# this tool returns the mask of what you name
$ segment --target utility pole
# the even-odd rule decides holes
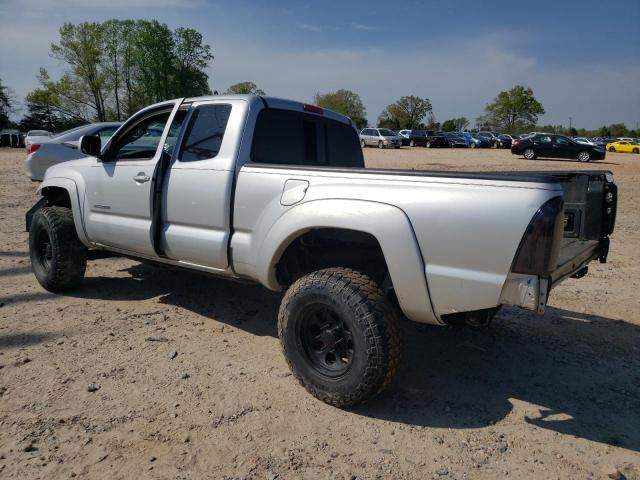
[[[572,126],[572,118],[570,115],[569,120],[569,134],[571,134]]]

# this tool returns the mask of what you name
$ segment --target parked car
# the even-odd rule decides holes
[[[640,146],[637,142],[623,141],[617,141],[606,144],[606,148],[609,152],[613,152],[636,153],[634,154],[640,153]]]
[[[463,136],[456,132],[446,132],[444,135],[449,144],[450,147],[455,148],[467,148],[467,143]]]
[[[593,145],[587,145],[576,142],[565,136],[560,135],[539,134],[514,142],[511,149],[512,154],[523,155],[525,159],[532,160],[539,157],[556,158],[571,158],[576,159],[582,162],[588,162],[594,160],[603,160],[606,154],[603,148]]]
[[[399,148],[402,144],[403,139],[393,131],[385,128],[365,128],[360,133],[360,143],[362,148],[369,146],[374,146],[380,148]]]
[[[499,143],[500,141],[499,146],[500,148],[504,148],[506,149],[511,148],[513,141],[514,140],[512,136],[508,134],[500,134],[498,137]]]
[[[82,153],[78,150],[81,137],[85,135],[98,135],[104,143],[108,140],[121,124],[117,122],[105,122],[92,124],[79,127],[69,130],[51,138],[47,137],[31,137],[33,140],[27,148],[27,156],[23,164],[25,173],[31,180],[40,181],[43,179],[45,171],[52,165],[62,162],[82,157]]]
[[[492,148],[498,148],[500,145],[500,140],[497,134],[493,132],[487,131],[481,131],[476,134],[476,137],[487,140],[491,143]]]
[[[36,143],[41,142],[52,137],[53,135],[52,133],[46,130],[29,130],[26,134],[24,139],[25,149],[32,143]]]
[[[465,139],[469,148],[489,148],[492,146],[492,142],[485,138],[480,138],[473,134],[469,132],[463,132],[462,134],[464,139]]]
[[[22,134],[18,130],[14,129],[3,129],[0,133],[0,146],[2,146],[14,148],[18,148],[24,145],[24,138]]]
[[[398,134],[402,139],[402,145],[414,147],[415,146],[425,146],[426,144],[427,132],[424,130],[399,130]]]
[[[546,307],[549,290],[570,276],[583,277],[591,260],[606,261],[616,213],[616,187],[610,172],[513,172],[491,173],[366,170],[357,132],[348,118],[316,106],[269,97],[221,95],[161,102],[134,114],[104,146],[98,136],[84,135],[80,148],[87,157],[50,166],[38,191],[42,198],[26,213],[30,258],[35,277],[46,290],[60,292],[81,286],[88,258],[125,255],[145,261],[259,283],[272,290],[285,291],[277,320],[281,346],[294,376],[318,399],[339,407],[353,406],[372,397],[389,383],[399,363],[398,308],[412,321],[435,324],[467,322],[474,325],[488,323],[501,305],[515,305],[542,313]],[[163,133],[143,150],[129,148],[158,125]],[[171,136],[179,142],[164,142]]]
[[[441,148],[450,147],[450,144],[446,136],[446,132],[441,132],[427,131],[427,137],[425,146],[428,148]]]

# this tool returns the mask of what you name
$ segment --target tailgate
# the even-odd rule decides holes
[[[583,276],[586,272],[586,265],[596,258],[605,264],[609,249],[609,236],[613,231],[615,222],[617,199],[617,188],[610,172],[602,171],[588,171],[584,172],[545,172],[544,174],[552,177],[560,183],[563,189],[564,205],[564,231],[556,268],[551,274],[551,282],[552,286],[572,275]]]

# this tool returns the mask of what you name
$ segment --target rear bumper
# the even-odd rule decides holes
[[[535,311],[539,313],[544,313],[547,303],[550,290],[566,279],[572,276],[580,277],[586,272],[585,268],[592,261],[599,258],[606,258],[609,246],[608,242],[589,240],[581,240],[569,238],[565,238],[562,245],[557,267],[548,277],[544,277],[510,272],[503,287],[500,298],[500,304],[512,305]]]

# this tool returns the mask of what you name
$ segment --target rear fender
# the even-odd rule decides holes
[[[338,199],[327,199],[306,202],[288,210],[277,219],[260,244],[256,259],[256,272],[259,282],[273,290],[280,290],[284,287],[278,283],[276,272],[276,265],[291,242],[302,234],[317,228],[333,228],[360,231],[374,236],[381,247],[400,306],[407,317],[414,321],[437,324],[441,323],[434,314],[425,277],[424,262],[410,221],[402,210],[392,205],[369,201]]]

